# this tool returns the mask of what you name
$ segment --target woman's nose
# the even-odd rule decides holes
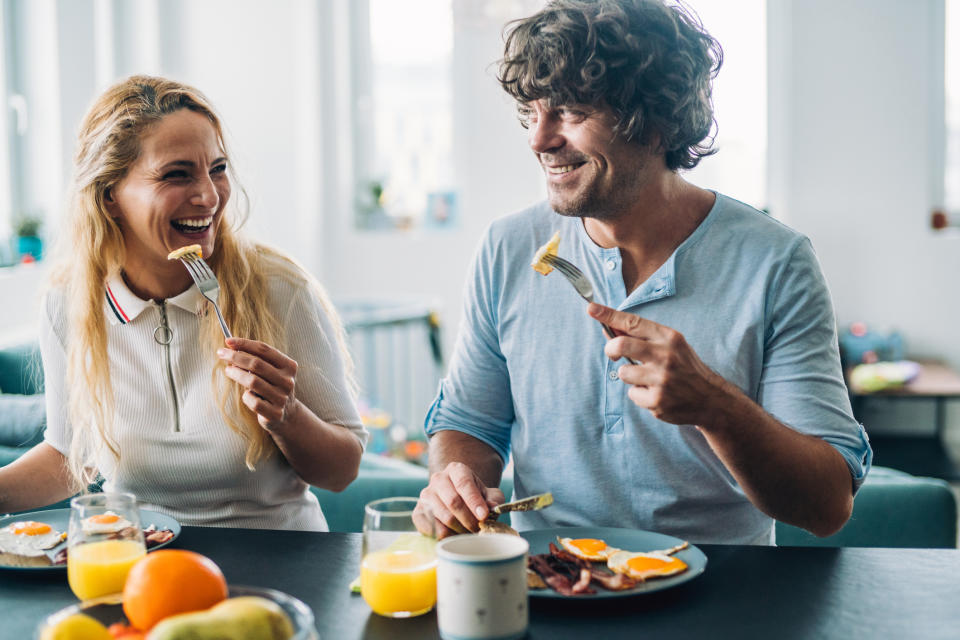
[[[192,204],[208,209],[213,210],[217,208],[219,204],[219,194],[210,176],[205,176],[198,181],[196,191],[192,198]]]

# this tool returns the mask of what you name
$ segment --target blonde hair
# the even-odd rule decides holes
[[[97,458],[106,447],[118,460],[121,453],[113,433],[114,399],[109,367],[104,299],[104,283],[121,272],[125,259],[125,245],[121,229],[105,208],[108,191],[120,182],[139,156],[145,131],[166,116],[185,108],[209,118],[225,156],[229,157],[220,120],[206,96],[189,86],[159,77],[133,76],[114,85],[97,99],[81,123],[68,208],[56,252],[57,262],[52,271],[52,284],[63,291],[68,327],[66,346],[69,387],[68,414],[73,431],[67,465],[79,489],[91,481]],[[353,393],[352,367],[342,325],[320,284],[295,262],[274,250],[246,239],[238,231],[247,218],[247,200],[242,187],[238,189],[243,204],[229,203],[218,231],[216,252],[207,258],[220,283],[219,305],[234,335],[263,341],[284,352],[286,345],[283,325],[269,311],[267,277],[279,275],[310,288],[331,320]],[[227,424],[247,442],[246,463],[249,468],[276,449],[270,436],[259,424],[256,415],[241,402],[244,389],[224,376],[224,361],[213,357],[212,387]],[[201,347],[212,353],[224,344],[215,313],[207,313],[201,324]],[[240,187],[229,163],[232,180]]]

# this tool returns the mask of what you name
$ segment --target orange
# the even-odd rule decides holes
[[[164,618],[177,614],[207,609],[226,598],[228,594],[226,581],[219,567],[210,559],[200,554],[185,550],[159,550],[149,554],[137,562],[129,572],[123,591],[123,609],[131,625],[140,630],[147,630]]]

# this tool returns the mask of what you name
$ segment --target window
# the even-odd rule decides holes
[[[945,4],[945,73],[944,78],[946,141],[944,179],[944,206],[953,219],[960,210],[960,42],[960,0],[947,0]]]
[[[713,85],[715,116],[718,126],[715,147],[719,150],[717,154],[703,159],[697,167],[686,174],[687,179],[700,186],[717,190],[762,209],[767,207],[766,174],[767,129],[766,0],[691,0],[687,3],[698,15],[709,33],[720,42],[724,52],[724,62]]]
[[[453,24],[451,0],[418,0],[416,11],[411,11],[409,4],[392,0],[367,0],[367,11],[355,10],[354,75],[355,80],[353,120],[357,206],[357,226],[361,228],[408,228],[414,226],[451,226],[455,222],[457,207],[456,194],[453,188],[452,128],[453,100],[452,76]]]

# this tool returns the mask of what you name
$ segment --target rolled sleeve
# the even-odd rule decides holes
[[[504,272],[499,265],[489,231],[477,252],[468,281],[464,299],[464,317],[447,377],[441,381],[437,396],[426,417],[424,425],[428,437],[442,430],[456,430],[479,439],[493,448],[505,462],[509,457],[511,428],[514,421],[514,408],[511,398],[510,380],[505,357],[499,347],[497,324],[497,292],[502,290],[499,280]]]
[[[758,401],[771,415],[797,431],[819,437],[830,444],[842,455],[850,470],[855,491],[860,487],[872,463],[872,451],[865,431],[853,416],[840,362],[835,318],[828,289],[811,245],[804,237],[796,246],[774,283],[767,315],[766,345]]]

